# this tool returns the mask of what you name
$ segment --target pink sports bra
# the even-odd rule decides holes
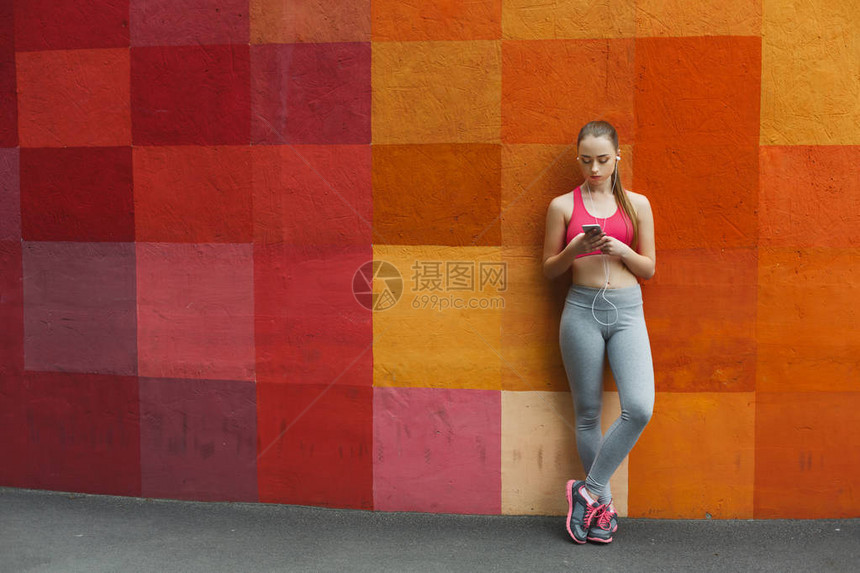
[[[580,186],[574,189],[573,193],[574,205],[572,216],[566,232],[566,245],[577,235],[582,232],[582,224],[601,224],[604,233],[617,239],[628,245],[632,245],[633,235],[632,221],[618,204],[614,214],[606,219],[604,224],[603,219],[594,217],[586,210],[583,200]],[[600,254],[600,250],[589,253],[579,255],[575,258]]]

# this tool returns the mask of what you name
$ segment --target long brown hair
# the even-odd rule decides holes
[[[638,242],[638,223],[636,213],[634,208],[622,186],[621,178],[619,170],[619,162],[616,160],[615,169],[612,178],[612,190],[616,201],[630,220],[633,228],[633,243],[634,247]],[[615,150],[619,150],[619,138],[616,130],[610,123],[603,121],[592,121],[583,126],[578,135],[577,142],[577,147],[586,136],[601,137],[607,137],[612,143]]]

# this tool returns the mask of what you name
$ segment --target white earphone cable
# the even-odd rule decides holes
[[[592,303],[592,315],[596,322],[604,326],[611,326],[617,323],[619,316],[618,309],[606,296],[606,292],[608,288],[610,280],[610,268],[605,253],[600,254],[604,270],[605,280],[603,287],[596,293]],[[611,306],[615,313],[615,318],[610,322],[603,322],[596,316],[595,305],[599,296]],[[588,187],[588,196],[591,209],[594,213],[594,205],[591,190],[586,181],[585,185]],[[601,230],[605,231],[605,224],[608,217],[605,217],[601,226]],[[617,183],[617,167],[613,175],[616,179],[613,184]],[[595,220],[595,223],[600,224],[596,216],[592,214],[592,216]]]

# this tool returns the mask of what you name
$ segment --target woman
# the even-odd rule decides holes
[[[654,377],[649,341],[643,314],[641,291],[638,280],[651,278],[655,271],[655,247],[653,215],[646,196],[623,189],[618,171],[621,156],[617,132],[609,123],[598,121],[584,125],[577,138],[578,159],[585,182],[573,191],[554,198],[548,208],[542,270],[548,278],[555,278],[571,270],[572,283],[566,298],[560,326],[560,342],[563,360],[574,401],[577,445],[586,477],[584,481],[568,481],[566,488],[568,503],[567,530],[575,542],[610,543],[617,528],[617,517],[610,490],[610,478],[632,448],[651,416],[654,399]],[[607,355],[617,385],[622,414],[602,436],[600,423],[604,355]],[[586,225],[599,225],[600,229],[582,230]]]

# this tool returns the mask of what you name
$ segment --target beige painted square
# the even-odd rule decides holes
[[[510,392],[502,391],[502,514],[566,515],[567,507],[565,484],[570,479],[585,479],[576,448],[573,403],[569,392]],[[619,515],[627,516],[627,459],[625,459],[610,481],[614,500]],[[605,391],[602,419],[603,432],[621,414],[617,393]]]
[[[810,0],[806,1],[764,0],[762,32],[761,124],[760,141],[761,145],[855,145],[860,143],[860,74],[858,70],[858,55],[860,51],[860,22],[856,0]]]
[[[453,41],[449,42],[374,42],[372,46],[372,141],[376,144],[435,143],[496,143],[500,141],[501,117],[501,45],[499,41]]]
[[[502,23],[503,39],[583,39],[633,37],[635,33],[635,0],[555,0],[551,2],[536,2],[532,0],[505,0],[502,9]]]
[[[697,0],[693,3],[689,0],[636,0],[636,37],[732,36],[759,36],[761,32],[762,7],[760,2],[748,0]]]
[[[387,310],[375,311],[373,319],[373,372],[374,386],[477,389],[499,390],[501,386],[501,317],[507,297],[504,290],[491,284],[481,287],[478,277],[481,263],[501,263],[500,249],[496,247],[469,247],[374,245],[374,260],[384,260],[396,266],[403,279],[403,292],[397,303]],[[470,263],[474,265],[474,283],[470,286],[457,269],[468,269]],[[435,285],[437,262],[439,266],[439,285]]]

